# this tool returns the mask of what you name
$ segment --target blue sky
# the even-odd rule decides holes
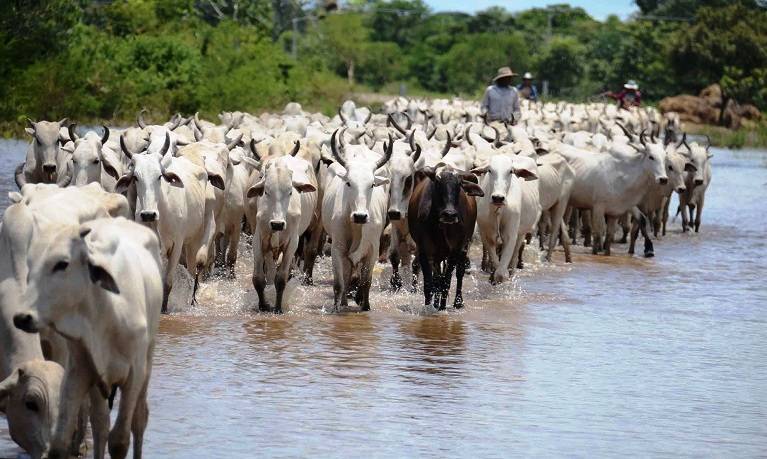
[[[521,0],[424,0],[434,11],[461,11],[471,13],[493,6],[501,6],[512,12],[523,10],[535,7],[544,7],[549,4],[568,3],[573,6],[583,7],[589,14],[597,19],[602,20],[611,14],[617,14],[620,18],[625,18],[638,9],[632,0],[551,0],[547,1]]]

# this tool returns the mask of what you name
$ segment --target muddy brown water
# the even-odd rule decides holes
[[[551,265],[536,261],[537,251],[526,252],[527,268],[508,283],[493,288],[476,268],[467,276],[464,311],[437,312],[423,307],[421,294],[387,292],[389,268],[377,266],[370,313],[322,314],[321,306],[332,302],[330,260],[320,260],[314,288],[290,283],[287,313],[281,316],[252,312],[256,297],[250,282],[250,255],[243,243],[236,281],[211,279],[202,286],[199,307],[186,306],[190,282],[182,275],[172,301],[174,313],[162,317],[150,390],[150,420],[144,443],[146,457],[349,457],[672,456],[764,456],[767,452],[767,240],[767,152],[714,150],[714,179],[708,193],[701,234],[682,234],[677,220],[668,236],[656,242],[656,259],[629,257],[619,244],[614,257],[592,256],[580,247],[572,265],[565,265],[560,251]],[[0,147],[0,192],[13,189],[12,168],[23,155],[23,143],[1,142]],[[9,438],[5,422],[0,422],[0,457],[15,457],[20,453]]]

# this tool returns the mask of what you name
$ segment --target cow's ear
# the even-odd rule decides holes
[[[300,193],[312,192],[316,191],[316,187],[313,185],[309,183],[303,183],[293,181],[293,187]]]
[[[254,185],[249,188],[247,192],[247,196],[248,198],[252,198],[258,196],[262,196],[264,191],[265,181],[262,179]]]
[[[373,186],[375,187],[387,184],[389,183],[389,178],[381,176],[374,176],[374,181]]]
[[[126,193],[129,187],[134,180],[133,174],[127,174],[129,175],[124,175],[118,179],[115,188],[115,192],[122,194]]]
[[[26,127],[25,130],[25,132],[34,137],[35,133],[35,131],[34,129],[30,127]]]
[[[89,261],[88,264],[88,268],[91,281],[95,284],[106,290],[115,294],[120,294],[119,288],[111,274],[104,268]]]
[[[697,167],[692,163],[688,162],[685,165],[684,170],[687,172],[695,172],[697,171]]]
[[[523,168],[514,168],[514,174],[521,178],[522,178],[526,181],[530,181],[538,179],[537,175],[534,171]]]
[[[471,173],[478,176],[482,175],[488,172],[489,170],[489,165],[483,165],[485,166],[475,168],[471,170]]]
[[[483,197],[485,193],[479,185],[469,181],[463,179],[461,185],[466,194],[470,196]]]
[[[182,181],[178,175],[172,172],[167,171],[163,173],[163,178],[172,186],[181,188],[185,187]]]
[[[8,193],[9,199],[11,203],[16,204],[22,201],[23,200],[23,196],[18,192],[13,191],[15,192],[10,192]]]
[[[0,412],[5,413],[7,405],[8,400],[12,391],[14,390],[18,383],[20,375],[21,370],[17,368],[4,380],[0,384]]]
[[[208,179],[209,183],[215,187],[221,190],[225,190],[225,184],[223,179],[220,175],[216,174],[212,174],[208,173]]]

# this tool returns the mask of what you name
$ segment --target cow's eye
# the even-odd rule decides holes
[[[54,273],[61,271],[65,271],[68,267],[69,264],[68,261],[62,260],[55,264],[52,270],[53,274]]]
[[[670,165],[668,167],[669,172],[670,171],[674,171],[673,167]]]
[[[346,182],[346,186],[350,187],[350,182]]]
[[[95,159],[94,161],[93,159],[93,164],[99,164],[100,160],[99,162],[99,159]]]
[[[649,158],[652,162],[653,161],[656,159],[652,156],[649,156]]]
[[[162,174],[158,177],[157,181],[158,180],[159,182],[162,178],[163,177]]]
[[[25,399],[25,407],[29,410],[33,412],[39,412],[39,407],[36,401],[31,399],[27,399],[26,401]]]

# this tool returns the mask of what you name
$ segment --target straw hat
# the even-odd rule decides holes
[[[523,75],[523,79],[526,80],[531,80],[533,79],[533,75],[529,72],[527,72]]]
[[[633,80],[629,80],[624,86],[625,89],[634,90],[638,90],[639,88],[637,83]]]
[[[503,78],[517,76],[517,74],[512,71],[510,67],[502,67],[498,69],[497,74],[493,79],[492,81],[495,82],[500,79]]]

